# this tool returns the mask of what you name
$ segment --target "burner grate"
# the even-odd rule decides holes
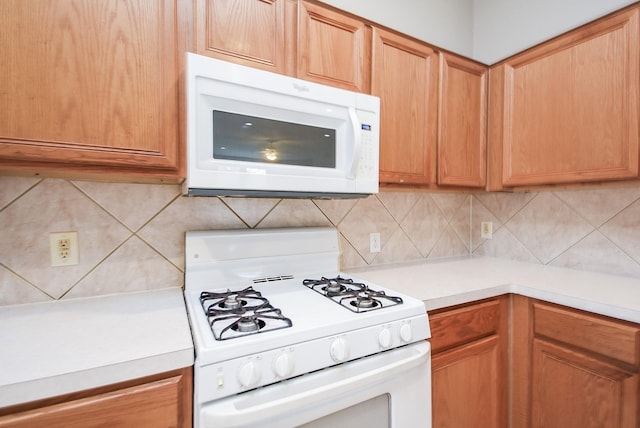
[[[291,327],[293,325],[290,319],[282,315],[281,310],[273,307],[263,295],[251,286],[239,291],[213,292],[205,291],[201,293],[200,300],[210,325],[215,340],[224,340]]]
[[[355,282],[351,279],[338,276],[337,278],[305,279],[302,283],[309,288],[330,299],[344,307],[354,312],[358,313],[381,309],[403,303],[402,298],[394,296],[389,296],[383,291],[372,290],[364,283]]]

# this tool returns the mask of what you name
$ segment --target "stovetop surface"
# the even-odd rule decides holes
[[[345,336],[394,322],[416,318],[421,334],[413,340],[423,340],[428,333],[428,320],[423,302],[415,299],[341,273],[339,268],[340,242],[338,230],[330,227],[309,227],[303,228],[225,230],[187,232],[185,242],[185,296],[196,349],[196,364],[205,365],[244,357],[275,349],[292,349],[297,345],[332,337]],[[217,341],[200,299],[202,292],[223,292],[227,290],[241,290],[251,286],[289,321],[292,325],[265,332]],[[390,296],[397,296],[397,301],[391,299],[389,305],[377,310],[353,310],[352,306],[343,307],[332,298],[328,298],[304,284],[305,280],[318,280],[340,276],[367,284],[371,288]]]
[[[376,290],[401,299],[402,303],[371,311],[355,312],[341,305],[303,284],[304,279],[329,277],[353,278],[347,274],[333,273],[318,273],[258,284],[239,283],[216,288],[204,286],[197,288],[192,285],[185,293],[187,305],[190,316],[198,358],[201,364],[211,363],[280,347],[292,346],[310,340],[343,334],[347,334],[351,331],[425,314],[425,308],[421,301],[379,287],[371,286]],[[200,300],[202,291],[219,292],[242,290],[250,286],[259,291],[264,298],[268,299],[269,304],[281,311],[282,315],[291,320],[291,327],[242,336],[227,340],[217,340],[210,326],[210,322]]]

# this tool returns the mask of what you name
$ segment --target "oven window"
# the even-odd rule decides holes
[[[336,131],[332,129],[311,126],[214,110],[213,115],[213,155],[215,159],[223,159],[249,162],[272,163],[315,167],[336,168]]]
[[[355,405],[300,426],[300,428],[325,428],[348,427],[390,428],[390,416],[389,412],[390,402],[390,395],[384,394]]]

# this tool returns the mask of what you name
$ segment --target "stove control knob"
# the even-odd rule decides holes
[[[252,361],[248,361],[242,365],[238,371],[238,380],[242,387],[251,388],[257,385],[260,379],[260,370],[258,366]]]
[[[407,342],[411,341],[412,337],[412,332],[411,325],[407,323],[404,323],[400,328],[400,336],[402,340],[402,341]]]
[[[282,353],[274,360],[274,364],[273,368],[276,375],[281,378],[285,378],[290,375],[293,371],[294,365],[293,359],[286,353]]]
[[[388,348],[391,344],[391,332],[389,328],[385,327],[383,329],[379,331],[378,336],[378,341],[379,345],[383,348]]]
[[[348,345],[347,341],[343,338],[339,337],[332,342],[330,346],[330,354],[332,359],[336,362],[341,362],[345,361],[348,357],[349,352]]]

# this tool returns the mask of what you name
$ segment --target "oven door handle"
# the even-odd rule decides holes
[[[201,425],[208,427],[284,426],[283,421],[305,410],[314,409],[321,405],[330,401],[334,407],[339,407],[333,411],[341,410],[341,405],[348,406],[348,399],[363,391],[369,393],[373,385],[386,383],[421,364],[426,371],[425,383],[430,382],[430,344],[425,341],[390,351],[317,372],[204,405],[201,410]],[[319,418],[321,414],[302,422],[296,421],[296,425]]]

